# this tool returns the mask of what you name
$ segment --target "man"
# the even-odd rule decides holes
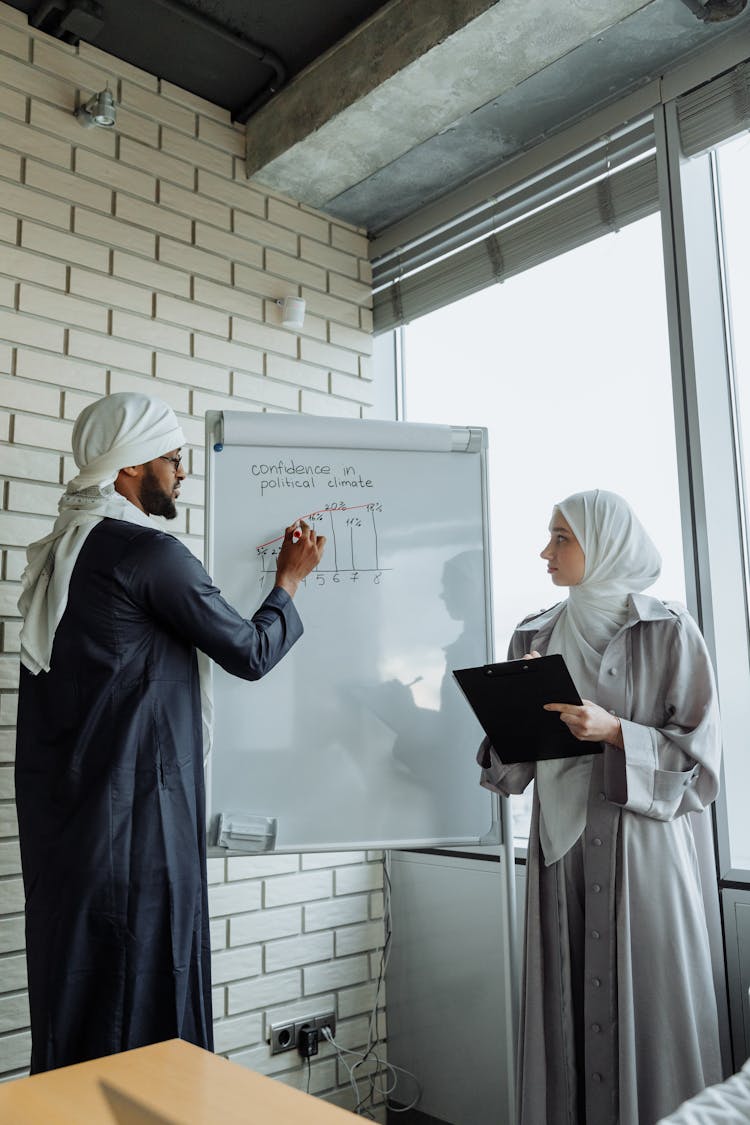
[[[30,547],[19,606],[23,619],[16,767],[16,793],[25,892],[33,1073],[175,1037],[212,1049],[212,1024],[206,879],[203,753],[197,648],[236,676],[253,681],[268,672],[302,634],[302,625],[291,600],[300,582],[320,561],[325,540],[304,524],[294,543],[290,527],[278,556],[276,586],[249,621],[224,602],[201,565],[178,540],[154,527],[150,515],[172,518],[185,472],[180,458],[184,437],[173,411],[159,400],[139,394],[114,394],[85,408],[73,427],[73,452],[80,472],[66,487],[53,533]]]

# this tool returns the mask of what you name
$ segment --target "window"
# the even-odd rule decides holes
[[[554,502],[577,490],[599,487],[618,491],[629,500],[664,556],[662,577],[650,593],[679,600],[685,598],[677,472],[659,215],[650,215],[614,234],[606,235],[413,322],[404,331],[404,412],[406,420],[488,426],[496,655],[502,660],[515,624],[524,616],[559,600],[539,557]],[[518,837],[527,836],[529,797],[515,803],[514,821]]]

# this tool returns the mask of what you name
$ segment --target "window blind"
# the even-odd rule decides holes
[[[691,156],[700,154],[738,133],[750,128],[750,62],[745,62],[678,99],[677,108],[681,146],[685,155]]]
[[[529,180],[440,226],[412,244],[394,250],[373,262],[374,326],[376,333],[389,330],[612,231],[658,210],[658,198],[653,123],[650,115],[590,145]]]

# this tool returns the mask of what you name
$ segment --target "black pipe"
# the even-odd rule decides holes
[[[175,0],[156,0],[157,3],[183,18],[203,28],[214,35],[245,51],[274,72],[273,78],[250,102],[232,114],[232,120],[244,124],[252,114],[269,100],[286,81],[287,77],[286,66],[278,55],[269,49],[228,28],[212,18]]]

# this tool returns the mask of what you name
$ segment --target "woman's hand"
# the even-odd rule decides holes
[[[619,718],[591,701],[583,700],[582,706],[563,703],[551,703],[543,705],[545,710],[559,713],[561,719],[568,727],[575,738],[581,741],[604,742],[624,750],[621,726]]]

